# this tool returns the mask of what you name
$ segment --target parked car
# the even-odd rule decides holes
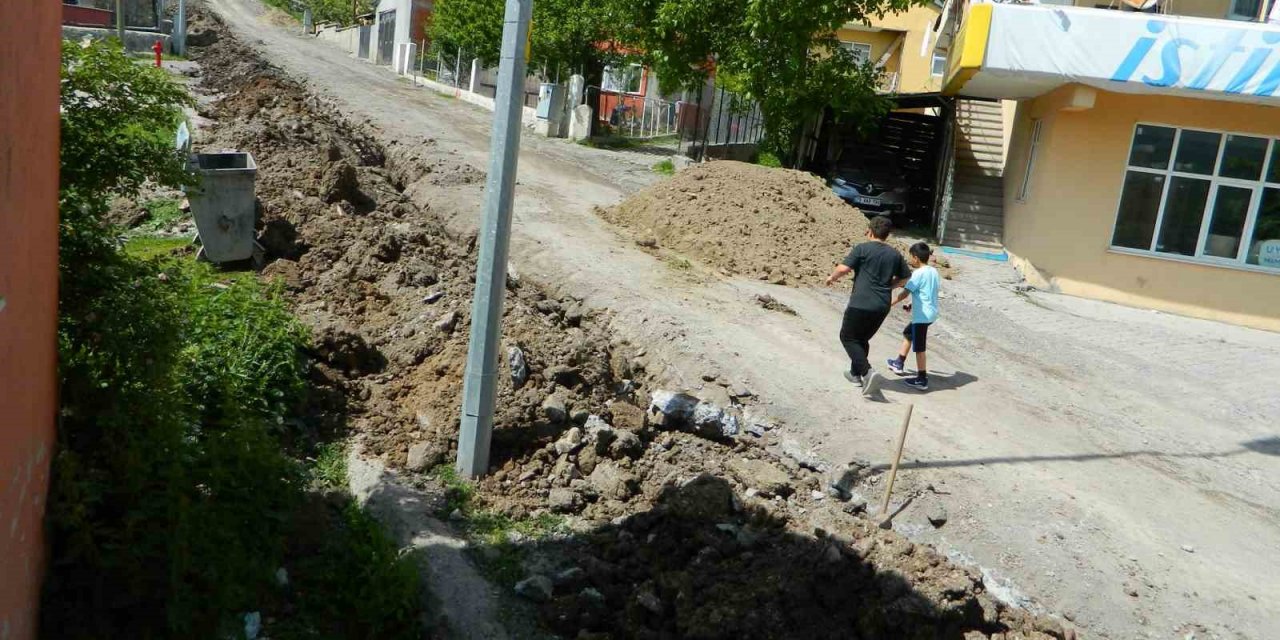
[[[906,215],[909,205],[909,188],[903,175],[890,167],[874,168],[863,165],[838,167],[833,173],[831,187],[836,195],[862,211],[869,217],[885,215],[895,218],[900,218]]]

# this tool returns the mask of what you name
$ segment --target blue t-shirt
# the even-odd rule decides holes
[[[925,265],[918,268],[913,272],[909,281],[904,285],[905,289],[911,293],[912,307],[912,322],[920,324],[934,323],[938,316],[938,295],[940,280],[937,270],[933,266]]]

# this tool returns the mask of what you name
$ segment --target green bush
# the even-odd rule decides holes
[[[300,627],[325,630],[319,637],[409,637],[417,628],[418,576],[365,514],[348,515],[310,533],[327,542],[302,558],[289,554],[299,514],[312,499],[306,492],[307,472],[286,447],[299,435],[288,428],[305,395],[307,331],[289,312],[279,287],[261,284],[253,274],[227,275],[176,250],[184,241],[137,238],[122,250],[104,219],[110,196],[135,197],[144,181],[174,188],[189,178],[169,139],[188,97],[160,73],[132,62],[114,45],[63,44],[62,154],[59,342],[60,418],[46,515],[50,562],[43,595],[41,633],[48,638],[235,638],[244,612],[263,609],[281,597],[274,572],[294,560],[300,588],[281,617],[294,616]],[[335,576],[366,581],[344,585]]]
[[[782,161],[774,154],[766,151],[759,153],[756,158],[755,163],[762,166],[773,168],[782,168]]]
[[[660,175],[669,176],[674,175],[675,171],[675,167],[673,161],[669,159],[667,159],[653,165],[653,170]]]

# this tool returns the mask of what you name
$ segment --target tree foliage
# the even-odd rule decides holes
[[[863,22],[890,12],[907,10],[922,0],[647,0],[627,5],[632,10],[628,22],[639,26],[631,33],[636,47],[644,52],[646,64],[656,70],[664,89],[699,86],[713,71],[718,82],[759,104],[766,121],[766,146],[785,155],[793,148],[803,123],[830,107],[837,117],[857,123],[872,123],[887,110],[887,103],[876,95],[881,73],[871,64],[859,65],[849,52],[839,47],[834,33],[844,24]]]
[[[536,0],[532,36],[532,64],[597,73],[619,51],[636,52],[659,77],[664,92],[699,88],[712,74],[721,85],[759,104],[765,119],[767,147],[788,157],[804,123],[830,107],[836,118],[862,124],[875,122],[889,107],[876,93],[882,74],[872,63],[859,65],[850,52],[840,48],[834,34],[843,24],[863,22],[890,12],[907,10],[925,0],[615,0]],[[438,0],[433,35],[435,42],[473,52],[487,64],[496,63],[501,36],[503,0]]]
[[[530,43],[530,72],[543,69],[554,79],[558,71],[562,77],[575,73],[592,76],[600,73],[600,68],[614,56],[606,44],[617,39],[617,21],[620,15],[619,5],[616,0],[535,0],[533,10]],[[446,52],[453,53],[460,47],[467,57],[477,57],[487,66],[495,66],[499,60],[504,12],[504,0],[437,0],[430,29],[433,45]]]

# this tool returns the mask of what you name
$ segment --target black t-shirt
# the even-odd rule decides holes
[[[892,285],[896,279],[911,277],[910,269],[900,252],[892,247],[882,242],[869,241],[854,246],[842,263],[855,272],[854,287],[848,304],[849,308],[867,311],[884,312],[890,309]]]

